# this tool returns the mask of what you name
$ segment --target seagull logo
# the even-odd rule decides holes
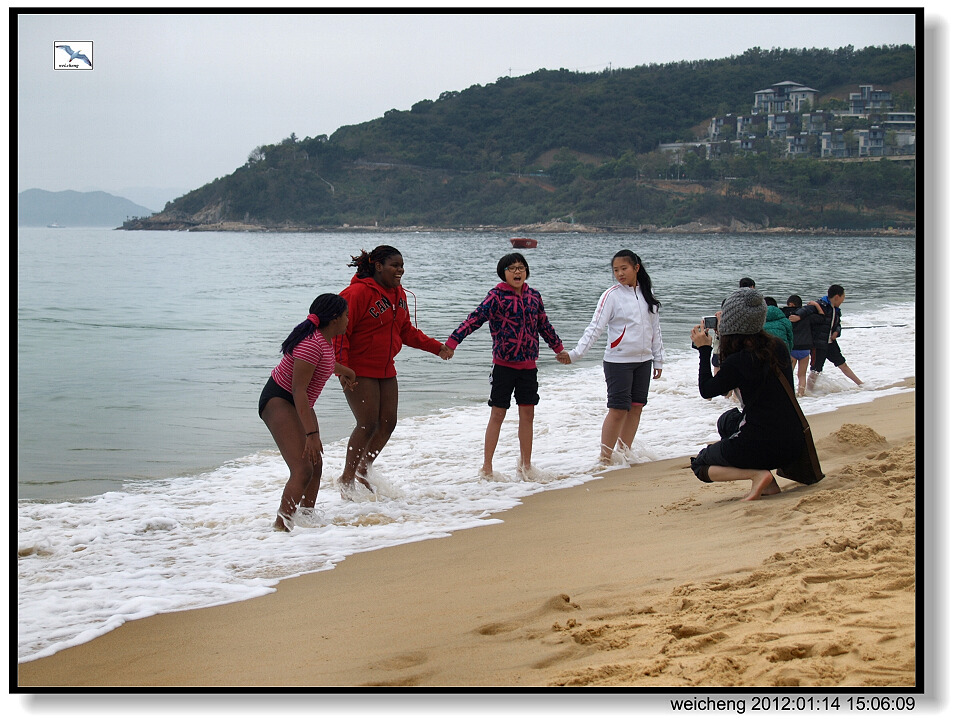
[[[75,51],[68,45],[56,45],[56,48],[64,50],[68,54],[70,55],[69,62],[82,61],[92,68],[92,62],[87,56],[80,51]]]

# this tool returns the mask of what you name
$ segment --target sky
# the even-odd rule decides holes
[[[744,8],[711,15],[679,8],[651,13],[623,11],[588,14],[552,10],[510,15],[432,10],[362,13],[338,12],[251,14],[236,9],[215,14],[182,14],[182,9],[142,14],[132,9],[102,10],[95,14],[26,13],[10,19],[17,32],[17,84],[16,95],[18,192],[30,188],[113,192],[146,187],[186,191],[233,172],[257,145],[276,143],[293,133],[299,138],[334,133],[339,127],[376,119],[391,109],[406,110],[422,99],[434,100],[442,93],[546,68],[588,72],[640,65],[733,56],[752,48],[841,47],[917,43],[914,16],[872,9],[852,14],[775,14]],[[54,45],[71,42],[90,51],[93,69],[57,69],[67,58]],[[798,78],[780,78],[772,68],[770,82]]]

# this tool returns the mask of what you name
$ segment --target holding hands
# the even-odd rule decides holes
[[[572,361],[567,351],[562,351],[556,354],[556,360],[560,363],[566,365],[572,364]]]
[[[444,360],[448,360],[452,358],[454,354],[454,350],[447,345],[443,345],[439,353],[439,357]]]
[[[356,373],[350,368],[337,363],[335,366],[335,371],[339,378],[342,388],[346,391],[352,391],[357,386]]]

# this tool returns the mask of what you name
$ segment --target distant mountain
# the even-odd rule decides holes
[[[71,191],[51,192],[39,189],[31,189],[18,193],[18,226],[46,226],[54,223],[67,227],[118,227],[132,217],[142,217],[151,215],[152,211],[148,208],[134,203],[129,200],[102,192],[83,192]]]

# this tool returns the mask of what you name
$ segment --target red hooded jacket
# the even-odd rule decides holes
[[[372,278],[360,278],[354,275],[349,286],[339,294],[348,301],[349,319],[346,333],[334,339],[337,362],[354,370],[357,376],[375,378],[388,378],[397,376],[394,359],[404,344],[419,349],[439,355],[442,345],[438,340],[429,337],[411,324],[406,294],[403,288],[387,289],[380,285]]]

